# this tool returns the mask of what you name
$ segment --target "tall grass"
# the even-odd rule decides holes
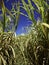
[[[48,4],[46,4],[48,3],[43,0],[39,1],[41,0],[32,0],[33,3],[34,1],[34,3],[37,7],[37,9],[33,7],[31,2],[32,1],[28,0],[28,4],[23,0],[22,1],[23,5],[22,8],[24,8],[24,9],[27,13],[29,18],[33,23],[34,24],[33,27],[31,25],[32,31],[31,33],[30,31],[29,39],[26,40],[25,44],[26,44],[24,52],[25,58],[30,62],[27,62],[31,64],[29,65],[46,65],[44,64],[49,65],[49,50],[48,52],[49,48],[49,30],[48,32],[49,28],[48,20],[49,22],[48,18],[49,14],[48,16],[49,13],[47,11],[49,9],[48,5],[49,6]],[[40,21],[38,22],[37,23],[34,17],[34,10],[38,12],[41,16],[42,20],[38,20]],[[47,14],[47,18],[46,16]],[[47,10],[46,9],[47,7]]]
[[[15,57],[15,51],[12,45],[16,44],[15,43],[15,39],[14,35],[15,37],[14,33],[17,26],[18,21],[19,13],[16,15],[16,13],[14,18],[14,15],[10,12],[12,11],[10,11],[6,8],[4,4],[4,0],[2,0],[0,3],[0,5],[1,7],[3,20],[1,21],[0,22],[0,30],[1,28],[0,33],[0,65],[15,65],[16,64]],[[10,26],[10,21],[8,16],[7,13],[8,13],[10,17],[14,20],[13,25],[14,23],[13,29],[13,33],[12,30],[9,29],[8,26]],[[19,11],[19,7],[17,8],[18,10]],[[19,5],[18,4],[18,6],[19,6]],[[8,31],[5,31],[6,30]]]
[[[12,10],[12,8],[10,12],[7,8],[6,8],[4,4],[4,0],[2,0],[0,4],[2,12],[3,21],[0,21],[3,32],[7,29],[9,30],[7,31],[13,31],[14,33],[17,28],[18,23],[19,13],[20,7],[19,6],[19,2],[14,4],[16,5],[16,9]],[[10,27],[11,22],[10,24],[11,20],[9,20],[12,19],[13,20],[13,24],[15,25],[13,25],[11,30],[9,29],[8,28],[8,24]],[[12,15],[12,13],[13,13],[13,14]],[[9,16],[9,17],[8,18],[8,16]],[[9,18],[10,16],[10,19]]]
[[[22,4],[23,4],[22,8],[26,11],[28,15],[23,14],[25,13],[20,12],[20,7],[18,2],[18,6],[17,4],[18,7],[17,12],[15,9],[13,10],[9,13],[9,9],[8,12],[13,19],[14,14],[15,15],[14,20],[14,25],[16,26],[13,27],[13,31],[15,31],[15,27],[19,24],[18,23],[16,19],[19,19],[19,14],[21,14],[25,16],[29,17],[29,18],[33,23],[31,26],[31,30],[29,34],[23,36],[19,35],[21,36],[16,36],[16,38],[12,32],[5,33],[7,32],[2,31],[4,32],[0,33],[0,64],[3,65],[49,65],[49,27],[48,20],[49,22],[48,15],[49,17],[48,13],[49,14],[47,10],[46,11],[46,7],[48,10],[49,6],[45,1],[46,0],[40,0],[42,1],[38,0],[32,0],[32,2],[34,2],[37,7],[37,9],[32,6],[31,0],[28,0],[28,4],[24,1],[26,0],[22,0]],[[5,7],[6,6],[2,7],[2,11],[3,13],[4,23],[2,23],[3,25],[3,29],[4,31],[6,21],[5,20],[9,20],[7,19],[9,18],[6,19],[6,13],[7,9]],[[35,19],[34,16],[34,10],[36,10],[40,15],[41,13],[41,16],[42,20],[38,20],[38,23]],[[15,12],[14,13],[12,16],[11,12]],[[3,11],[4,8],[6,9],[4,10]]]

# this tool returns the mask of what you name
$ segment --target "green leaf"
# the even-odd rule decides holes
[[[29,4],[26,4],[24,0],[22,0],[22,1],[24,8],[26,11],[29,17],[29,19],[33,19],[31,17],[31,13],[29,8],[28,5]]]
[[[48,28],[49,28],[49,24],[45,23],[42,23],[42,25]]]

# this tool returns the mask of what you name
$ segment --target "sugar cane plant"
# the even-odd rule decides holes
[[[15,40],[12,36],[14,35],[12,33],[8,33],[4,32],[6,33],[0,33],[0,65],[15,65],[15,52],[12,45],[12,44],[16,43],[13,41]]]
[[[34,4],[38,7],[36,8],[33,6],[32,6],[31,0],[28,0],[28,3],[25,2],[25,0],[22,0],[22,2],[23,6],[19,6],[19,2],[16,9],[12,8],[10,12],[4,5],[4,0],[2,0],[0,3],[2,11],[3,19],[2,23],[1,21],[0,24],[1,31],[0,36],[0,65],[49,65],[49,21],[48,23],[49,19],[49,6],[45,0],[32,0],[33,3],[34,1]],[[31,30],[29,34],[22,36],[17,36],[15,40],[15,38],[14,33],[10,32],[13,31],[15,32],[15,28],[17,28],[19,16],[19,14],[21,14],[29,18],[33,23],[31,26]],[[9,30],[8,25],[7,27],[7,23],[10,24],[9,18],[8,18],[7,14],[8,13],[10,17],[11,15],[11,17],[14,21],[14,25],[12,29],[13,30]],[[38,12],[41,16],[41,20],[36,21],[34,17],[34,11]],[[22,8],[26,11],[28,15],[25,14],[19,11],[20,9],[21,8]],[[5,32],[6,28],[8,32]],[[12,14],[13,12],[13,16]]]
[[[17,25],[18,22],[17,21],[18,21],[19,13],[17,13],[17,15],[15,14],[15,18],[14,15],[11,13],[12,12],[7,9],[4,4],[4,0],[2,0],[0,1],[0,6],[2,11],[2,17],[3,17],[3,21],[0,21],[0,28],[1,30],[0,30],[0,65],[15,65],[16,64],[16,61],[15,61],[15,52],[13,47],[15,43],[15,37],[14,37],[14,33],[13,32],[15,32],[15,29],[16,29]],[[9,17],[7,16],[7,12],[9,15],[15,21],[13,22],[14,25],[12,30],[9,29],[7,25],[10,25],[10,20],[9,20]],[[18,5],[18,8],[19,8],[19,5]],[[7,31],[5,31],[6,29]],[[12,30],[14,31],[12,32]],[[19,10],[19,9],[18,9]],[[18,11],[19,12],[19,11]]]
[[[22,4],[23,4],[22,8],[27,12],[29,18],[33,23],[32,30],[33,31],[29,33],[31,33],[31,38],[28,40],[26,49],[28,49],[24,51],[27,53],[24,53],[26,57],[27,58],[28,58],[30,63],[32,63],[29,65],[49,65],[49,6],[45,0],[32,0],[33,3],[34,1],[34,4],[38,7],[36,8],[33,6],[32,6],[31,0],[28,0],[28,3],[27,3],[23,0],[22,0]],[[34,17],[34,10],[38,12],[41,16],[41,20],[36,21]],[[31,41],[30,42],[30,40],[31,40]]]

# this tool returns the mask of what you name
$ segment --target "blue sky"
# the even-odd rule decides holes
[[[16,32],[17,34],[26,33],[26,30],[25,32],[24,27],[31,25],[32,22],[29,20],[30,19],[22,15],[20,15],[18,26]],[[12,7],[12,5],[13,2],[17,2],[17,0],[5,0],[5,5],[10,11]],[[35,16],[34,14],[36,20],[39,18],[37,17],[41,17],[40,16],[35,10],[34,12]],[[26,13],[22,8],[21,10],[22,12],[26,14]],[[34,4],[33,2],[32,5],[37,8]],[[26,0],[25,0],[26,2],[28,1]],[[19,0],[19,1],[20,1],[21,0]]]

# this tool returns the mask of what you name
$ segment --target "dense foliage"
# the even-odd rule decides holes
[[[28,0],[28,3],[25,2],[24,0],[22,0],[23,6],[21,6],[26,11],[30,20],[32,20],[33,23],[33,26],[31,26],[31,28],[32,29],[29,35],[27,35],[27,39],[25,40],[25,45],[24,46],[23,45],[21,46],[21,45],[24,42],[24,40],[26,37],[24,36],[25,37],[24,39],[22,38],[22,43],[20,44],[20,47],[21,49],[20,50],[22,50],[23,53],[22,53],[25,61],[25,65],[49,65],[49,23],[48,23],[49,22],[48,16],[49,17],[49,6],[45,0],[42,0],[40,1],[40,0],[32,0],[32,2],[34,2],[37,7],[37,8],[34,8],[34,6],[32,6],[31,0]],[[38,21],[36,22],[35,18],[34,18],[34,10],[37,11],[41,15],[41,20],[39,18]],[[24,16],[27,16],[24,14]],[[22,49],[22,48],[24,48]],[[21,38],[21,37],[20,37]],[[21,41],[21,40],[20,40]],[[27,63],[28,63],[28,64]]]
[[[18,62],[18,65],[19,65],[19,62],[23,65],[49,65],[49,37],[47,38],[44,34],[41,27],[41,23],[39,23],[38,25],[35,26],[35,27],[33,26],[33,30],[31,31],[30,34],[26,35],[26,36],[18,36],[16,41],[17,41],[17,44],[20,52],[18,53],[18,55],[20,55],[20,57],[18,56],[19,58],[17,59],[17,62],[18,60],[20,61]],[[24,60],[19,60],[19,59],[23,58]],[[21,54],[23,55],[21,56]],[[23,62],[23,63],[20,62]],[[21,53],[21,54],[20,53]],[[17,54],[16,55],[17,55]],[[24,64],[23,64],[24,63]]]
[[[18,8],[17,6],[18,10],[12,9],[10,12],[4,5],[4,0],[2,0],[0,4],[1,6],[2,11],[3,21],[0,22],[0,30],[1,28],[0,37],[0,65],[49,65],[49,18],[48,20],[49,16],[49,5],[44,1],[46,0],[40,0],[42,1],[38,0],[32,0],[32,2],[34,2],[37,7],[37,9],[33,7],[30,0],[28,0],[28,3],[27,3],[23,0],[22,1],[22,5],[23,3],[22,9],[23,7],[26,12],[27,12],[28,16],[24,14],[21,12],[20,12],[19,8],[20,10],[19,3],[18,4]],[[15,33],[15,28],[17,25],[17,23],[16,16],[18,20],[19,16],[19,14],[21,14],[25,16],[29,17],[30,20],[34,22],[33,23],[31,26],[31,31],[29,31],[29,33],[23,36],[22,35],[18,36],[15,36],[14,31]],[[8,17],[7,16],[7,12],[10,14],[8,15],[14,19],[14,25],[12,30],[10,30],[9,31],[8,27],[6,28],[6,25],[9,25],[10,23],[10,21]],[[41,13],[41,17],[42,19],[37,21],[37,23],[34,17],[34,10],[36,10],[40,15]],[[8,32],[6,31],[5,33],[5,29],[6,29],[8,30]],[[14,12],[14,14],[10,13],[13,12]],[[47,11],[46,9],[47,7]],[[15,14],[15,18],[14,16]],[[12,31],[14,32],[11,32]]]
[[[4,33],[0,33],[0,65],[15,65],[15,52],[13,48],[14,42],[15,44],[14,40],[15,40],[12,33],[8,33],[4,32],[6,33],[2,32]]]

